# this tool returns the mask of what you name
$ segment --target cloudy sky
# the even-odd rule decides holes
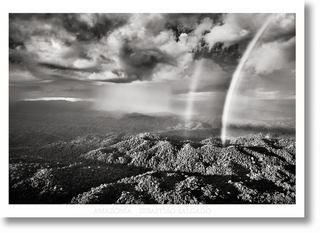
[[[170,112],[183,114],[188,107],[188,102],[192,101],[193,113],[220,114],[232,75],[249,42],[265,21],[269,14],[204,14],[9,14],[9,81],[10,101],[43,99],[88,100],[93,101],[96,108],[109,111],[117,110],[135,112]],[[280,103],[282,109],[284,103],[295,98],[295,14],[274,14],[271,23],[251,54],[242,73],[242,81],[238,88],[234,106],[244,109],[257,108],[265,109],[275,107],[269,102]]]

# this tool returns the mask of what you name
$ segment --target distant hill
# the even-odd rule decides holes
[[[176,126],[166,128],[169,130],[198,130],[211,128],[213,127],[209,124],[206,124],[206,123],[190,121],[191,122],[184,123],[180,123]]]

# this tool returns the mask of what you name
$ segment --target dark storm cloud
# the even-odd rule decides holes
[[[25,43],[29,40],[32,35],[38,36],[42,36],[50,34],[55,34],[55,32],[51,30],[49,30],[50,32],[42,30],[39,30],[37,27],[33,26],[34,22],[36,21],[44,23],[57,17],[57,14],[22,14],[10,13],[9,16],[9,47],[10,49],[14,49],[20,46],[24,48]],[[52,24],[57,24],[57,22],[52,22]],[[27,25],[28,29],[27,31],[26,27]]]
[[[176,39],[176,41],[179,41],[179,37],[182,33],[186,33],[187,34],[193,31],[193,29],[185,26],[186,25],[180,24],[173,24],[168,23],[166,24],[166,28],[167,28],[171,30],[175,33]]]
[[[47,13],[10,13],[9,15],[9,19],[12,20],[31,20],[35,19],[42,20],[47,20],[55,17],[59,14]]]
[[[93,19],[93,25],[89,25],[89,24],[85,22],[80,20],[78,14],[62,14],[62,24],[66,30],[76,35],[77,40],[86,42],[91,41],[97,41],[101,39],[106,36],[108,32],[112,32],[113,30],[122,26],[126,24],[130,16],[129,14],[105,14],[101,15],[97,14],[92,15]]]
[[[9,49],[14,49],[18,47],[19,45],[23,50],[25,47],[24,42],[22,41],[17,38],[15,38],[11,36],[9,36]]]
[[[198,23],[205,18],[209,18],[215,21],[220,21],[220,20],[222,13],[165,13],[167,14],[162,14],[168,21],[182,23],[186,23],[190,25],[191,24]]]
[[[9,49],[9,62],[14,64],[20,64],[26,66],[24,65],[30,64],[34,62],[34,58],[35,58],[38,56],[35,54],[28,53],[23,50],[21,51],[13,49]]]
[[[211,59],[217,64],[223,67],[227,65],[237,65],[239,60],[241,57],[245,49],[245,46],[237,44],[232,45],[227,47],[225,47],[223,43],[216,43],[211,50],[206,44],[200,44],[197,48],[193,50],[193,55],[194,59],[199,60],[203,58],[210,59]]]
[[[9,49],[9,69],[10,83],[12,82],[16,82],[17,78],[20,82],[21,81],[25,80],[25,82],[29,84],[37,79],[42,80],[47,79],[48,75],[48,74],[44,72],[36,66],[37,62],[36,63],[35,57],[37,57],[37,55],[27,53],[25,50],[21,51],[13,49]],[[21,80],[21,73],[23,78],[23,80]]]
[[[9,64],[22,64],[24,60],[23,56],[22,56],[18,53],[14,53],[10,51],[9,54]]]
[[[212,13],[207,13],[203,14],[199,13],[166,13],[160,15],[162,16],[148,18],[148,20],[145,25],[145,29],[149,32],[155,36],[161,32],[167,30],[172,30],[172,31],[176,37],[176,41],[179,41],[179,36],[183,33],[187,34],[191,32],[196,28],[198,24],[200,24],[203,19],[207,18],[212,20],[214,24],[220,24],[221,22],[220,18],[222,14]]]
[[[170,65],[175,66],[178,62],[171,56],[163,52],[156,48],[138,48],[133,45],[134,44],[127,41],[123,43],[119,56],[125,68],[124,71],[129,79],[136,80],[134,79],[141,80],[145,80],[150,79],[152,72],[156,65],[161,63]]]
[[[49,30],[45,31],[34,28],[33,32],[28,32],[27,35],[21,35],[21,31],[19,29],[19,24],[14,23],[23,21],[21,22],[33,21],[44,22],[49,23],[57,27],[62,27],[68,32],[76,37],[79,42],[91,42],[100,40],[109,33],[118,28],[126,24],[131,14],[93,14],[89,16],[93,19],[89,23],[81,19],[81,14],[32,14],[26,13],[24,14],[9,14],[9,21],[10,25],[9,34],[12,39],[11,45],[13,46],[17,43],[23,43],[23,40],[27,40],[30,35],[36,35],[41,36],[45,35],[49,36],[57,33],[53,30]],[[65,43],[70,43],[67,39]]]
[[[120,77],[121,75],[122,77],[123,71],[124,70],[115,69],[111,71],[113,72],[111,73],[113,73]]]
[[[79,75],[84,75],[90,73],[100,72],[101,71],[98,67],[84,68],[79,68],[71,67],[55,64],[43,62],[38,62],[29,54],[15,50],[11,49],[9,55],[10,83],[16,83],[17,78],[22,83],[21,77],[25,77],[24,78],[25,85],[30,85],[33,83],[37,85],[44,80],[52,82],[58,80],[66,80],[70,82],[75,81],[79,82]]]
[[[188,33],[192,32],[195,28],[203,19],[207,18],[212,19],[215,24],[220,24],[221,22],[220,18],[222,14],[214,13],[199,13],[201,14],[193,13],[170,13],[168,14],[162,14],[165,19],[166,23],[165,24],[165,28],[170,29],[175,33],[177,42],[179,40],[179,36],[183,33]]]
[[[99,57],[104,63],[111,63],[115,61],[111,59],[110,59],[105,56],[101,54]]]
[[[92,60],[92,56],[91,58],[86,52],[80,52],[79,54],[79,58],[88,60]]]
[[[176,35],[177,41],[179,40],[179,36],[183,33],[189,33],[195,29],[194,27],[201,22],[204,18],[208,18],[213,20],[214,24],[220,24],[220,18],[221,14],[195,14],[187,13],[185,14],[166,14],[168,21],[166,24],[166,27],[174,31]]]
[[[46,68],[53,70],[70,71],[84,72],[89,73],[100,72],[100,69],[96,68],[97,67],[87,68],[78,68],[63,66],[55,64],[47,63],[41,63],[41,62],[37,64],[38,66]]]
[[[105,83],[133,83],[131,82],[138,80],[133,77],[131,78],[115,78],[104,80],[94,80],[92,81],[97,81]]]

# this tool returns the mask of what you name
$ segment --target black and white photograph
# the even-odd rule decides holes
[[[4,57],[7,64],[6,82],[1,92],[6,95],[7,119],[3,137],[2,180],[4,189],[2,193],[4,216],[26,218],[223,218],[303,218],[305,214],[305,125],[304,28],[304,14],[297,0],[291,5],[280,3],[273,9],[270,4],[252,5],[250,0],[232,4],[223,3],[215,8],[211,2],[206,9],[178,1],[173,5],[134,2],[108,4],[94,1],[91,5],[80,0],[78,4],[51,2],[45,7],[33,2],[10,6],[6,15],[7,31]]]
[[[296,55],[296,26],[294,13],[268,14],[248,13],[37,13],[9,13],[9,204],[16,204],[296,204],[296,198],[296,107]]]

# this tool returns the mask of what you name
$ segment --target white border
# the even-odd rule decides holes
[[[112,217],[190,217],[195,218],[212,217],[223,218],[227,217],[276,218],[299,218],[304,217],[304,160],[305,156],[304,139],[304,87],[305,83],[304,76],[304,2],[300,0],[270,0],[266,1],[244,0],[202,1],[200,5],[193,2],[187,3],[182,0],[154,2],[149,0],[131,1],[100,1],[93,0],[89,2],[83,1],[68,1],[64,0],[54,1],[20,1],[14,0],[2,3],[1,16],[1,25],[8,33],[8,13],[27,12],[122,12],[126,13],[153,12],[215,12],[238,13],[296,13],[296,121],[296,183],[297,187],[296,194],[296,205],[175,205],[8,205],[8,103],[8,77],[8,69],[2,70],[1,93],[5,101],[1,101],[1,115],[2,129],[7,129],[1,131],[1,186],[6,188],[6,192],[0,192],[1,198],[1,215],[5,217],[92,217],[97,218]],[[1,54],[2,64],[8,64],[8,36],[2,36],[1,41]]]

